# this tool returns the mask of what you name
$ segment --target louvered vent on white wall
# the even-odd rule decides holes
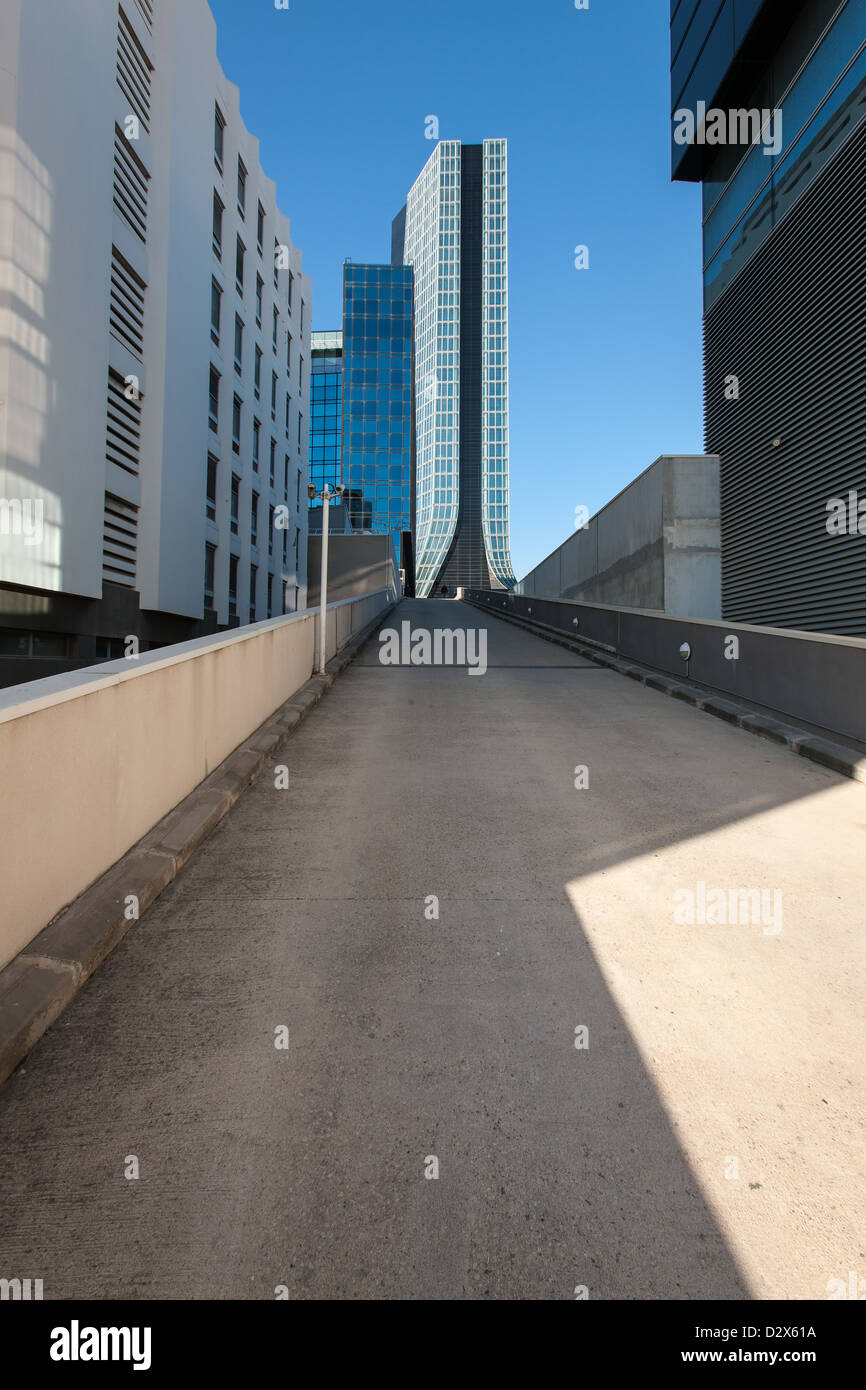
[[[140,461],[141,411],[141,400],[127,398],[127,385],[123,378],[110,369],[108,381],[107,430],[106,455],[108,461],[117,465],[133,475],[138,476]]]
[[[105,492],[104,512],[103,555],[103,580],[133,588],[136,584],[136,571],[138,524],[138,508],[109,492]]]
[[[153,22],[153,7],[152,0],[136,0],[136,3],[148,29],[152,32]]]
[[[116,248],[112,246],[112,251],[109,322],[112,333],[121,342],[137,357],[141,360],[143,345],[143,328],[145,284]]]
[[[142,241],[145,241],[149,174],[134,152],[131,143],[117,126],[115,132],[114,171],[114,204],[118,212]]]
[[[124,96],[130,104],[131,112],[136,115],[145,131],[150,130],[151,84],[151,64],[122,8],[118,8],[117,65],[117,82]]]

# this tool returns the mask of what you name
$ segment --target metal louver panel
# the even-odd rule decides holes
[[[130,104],[131,112],[136,115],[145,131],[150,130],[151,90],[151,64],[122,8],[118,8],[117,54],[117,82],[124,96]]]
[[[106,491],[104,509],[103,555],[103,580],[135,588],[136,578],[138,508]]]
[[[117,374],[110,369],[108,382],[107,429],[106,456],[108,461],[117,465],[135,476],[139,474],[141,423],[141,399],[126,399],[126,382]]]
[[[866,535],[828,535],[827,503],[854,490],[866,501],[866,120],[862,122],[707,313],[704,320],[706,449],[721,456],[722,605],[725,619],[866,637]],[[725,380],[733,374],[739,379],[739,400],[725,399]]]
[[[149,174],[132,149],[131,143],[116,126],[115,134],[113,202],[118,212],[141,240],[145,242]]]
[[[148,29],[152,32],[153,24],[153,7],[152,0],[136,0],[137,7],[143,18]]]
[[[141,360],[143,347],[143,330],[145,285],[116,248],[112,247],[109,320],[111,332],[136,356]]]

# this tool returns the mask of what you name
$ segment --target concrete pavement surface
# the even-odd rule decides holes
[[[480,1299],[826,1299],[833,1279],[865,1278],[863,1145],[864,787],[461,603],[407,600],[388,620],[389,627],[486,629],[488,669],[381,665],[375,637],[280,753],[289,781],[266,771],[0,1091],[0,1276],[43,1278],[45,1298],[272,1299],[282,1286],[291,1298]]]

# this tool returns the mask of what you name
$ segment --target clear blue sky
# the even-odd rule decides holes
[[[670,183],[669,0],[592,0],[586,12],[567,0],[290,0],[290,10],[277,12],[272,0],[209,0],[218,26],[218,55],[228,77],[240,87],[243,119],[261,141],[262,158],[313,283],[313,327],[340,327],[342,262],[390,260],[390,222],[434,146],[424,136],[426,116],[438,115],[441,137],[471,142],[503,136],[509,140],[510,288],[511,529],[514,568],[519,578],[570,534],[576,505],[596,511],[660,454],[702,451],[700,187]],[[574,247],[589,246],[589,270],[574,269]]]

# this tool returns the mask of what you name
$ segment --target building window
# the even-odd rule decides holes
[[[284,459],[284,486],[283,490],[284,494],[284,501],[288,503],[288,489],[289,467],[290,460],[288,454],[285,454]]]
[[[299,537],[300,531],[296,526],[294,541],[294,558],[295,572],[297,576],[299,553]]]
[[[245,249],[244,244],[238,234],[236,246],[236,282],[238,290],[242,295],[244,284],[244,271]]]
[[[274,280],[274,288],[278,290],[278,272],[279,250],[279,243],[277,238],[274,239],[274,268],[273,272]]]
[[[288,594],[289,588],[289,582],[283,579],[282,586],[282,610],[284,615],[290,611],[289,606],[289,598]]]
[[[211,429],[215,431],[218,429],[219,409],[219,396],[220,374],[215,367],[211,364],[209,382],[209,424]]]
[[[287,374],[291,376],[291,364],[292,342],[292,336],[290,332],[287,335],[287,343],[286,366]]]
[[[259,472],[260,442],[260,423],[258,419],[254,419],[253,424],[253,441],[252,462],[253,470]]]
[[[235,315],[235,322],[234,345],[234,363],[235,371],[240,375],[242,371],[243,323],[239,316]]]
[[[287,393],[285,399],[285,434],[288,439],[290,432],[290,430],[291,396]]]
[[[297,471],[296,506],[299,511],[300,509],[300,498],[301,476],[301,471],[299,468]]]
[[[207,477],[206,514],[208,519],[215,520],[216,516],[217,483],[218,475],[218,458],[209,452],[207,464]]]
[[[271,437],[270,444],[270,457],[269,478],[270,486],[273,488],[275,484],[275,462],[276,440]]]
[[[213,544],[206,543],[204,589],[204,609],[213,609],[216,548]]]
[[[211,309],[211,338],[218,347],[219,343],[221,313],[221,303],[222,291],[217,281],[212,278]]]
[[[224,208],[222,203],[215,189],[213,195],[213,249],[219,260],[221,260],[222,247],[222,223]]]
[[[257,274],[256,279],[256,324],[260,329],[262,324],[262,305],[263,283],[261,276]]]
[[[247,177],[247,171],[240,156],[238,160],[237,183],[237,202],[238,210],[242,218],[245,218],[246,181]]]
[[[256,622],[256,598],[258,567],[251,563],[250,572],[249,620],[250,624]]]
[[[274,351],[276,354],[278,342],[278,308],[274,305],[273,310],[272,343]]]
[[[255,350],[254,363],[254,392],[256,400],[260,399],[261,373],[262,352],[256,344]]]
[[[238,568],[239,560],[237,556],[231,554],[229,562],[229,618],[237,618],[237,596]]]
[[[288,535],[287,529],[283,529],[282,540],[282,562],[284,569],[287,565]]]
[[[297,444],[298,452],[301,452],[302,440],[302,429],[303,417],[301,413],[298,414],[298,427]]]
[[[305,302],[302,298],[300,308],[300,316],[299,329],[301,336],[303,336],[304,330],[304,320]]]
[[[241,420],[242,399],[234,394],[233,403],[232,426],[232,448],[235,453],[240,453]]]
[[[265,213],[260,201],[257,208],[257,249],[260,256],[263,254],[263,247],[264,227]]]
[[[278,380],[276,373],[272,372],[271,393],[271,417],[274,422],[276,419],[277,384]]]
[[[273,541],[275,508],[272,504],[269,508],[269,521],[268,544],[268,552],[269,556],[273,556]]]
[[[293,286],[293,275],[291,271],[289,271],[288,280],[287,305],[290,314],[292,310]]]
[[[302,355],[299,360],[299,395],[303,397],[303,385],[304,363],[304,359]]]
[[[218,107],[219,106],[215,106],[214,141],[214,156],[216,165],[221,173],[223,169],[224,139],[225,120]]]
[[[267,615],[269,619],[273,616],[273,585],[274,575],[270,571],[268,575],[267,596]]]
[[[240,477],[233,473],[231,487],[230,518],[230,529],[232,534],[238,534],[239,526],[239,505]]]
[[[253,491],[251,501],[251,544],[257,547],[258,537],[259,492]]]

